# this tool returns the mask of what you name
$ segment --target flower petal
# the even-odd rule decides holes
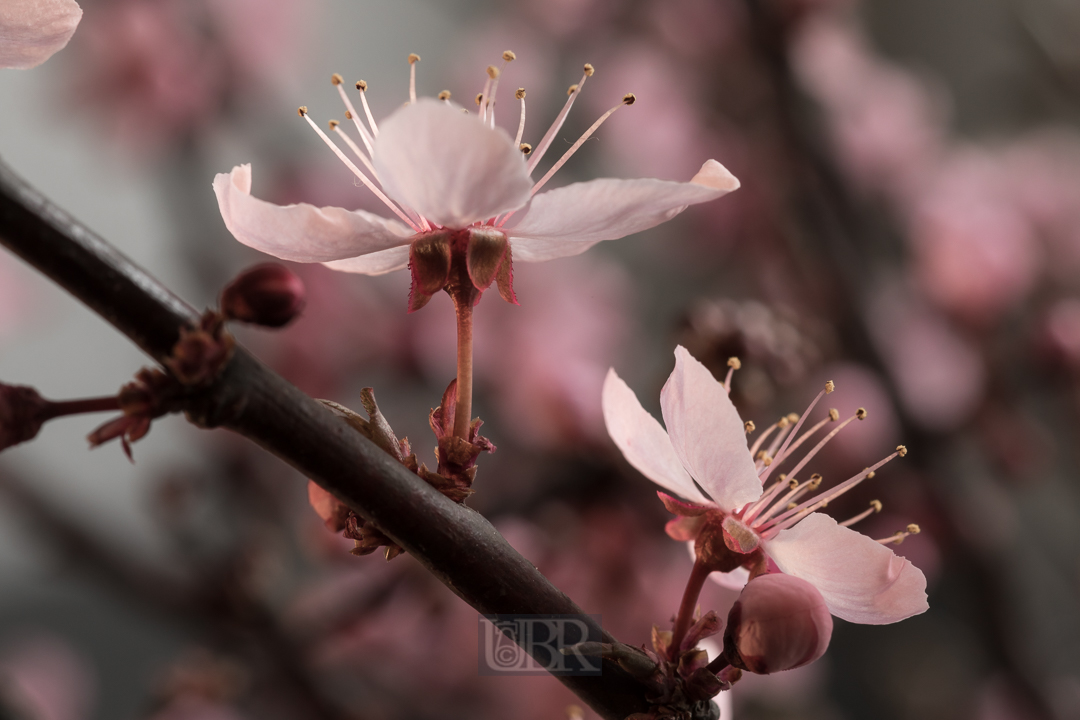
[[[692,181],[686,183],[651,179],[601,179],[574,184],[536,195],[518,220],[508,224],[515,259],[532,262],[579,254],[600,241],[617,239],[653,227],[669,220],[691,205],[715,199],[739,187],[739,181],[718,162],[709,159]]]
[[[307,203],[279,206],[250,196],[251,165],[236,166],[229,174],[217,174],[213,184],[225,225],[238,241],[255,249],[282,259],[300,262],[321,262],[351,258],[408,244],[413,234],[404,224],[363,211],[350,211],[334,207],[318,208]]]
[[[717,382],[708,369],[680,345],[675,351],[676,365],[661,393],[661,408],[671,441],[682,464],[723,510],[737,509],[761,496],[762,486],[748,448],[744,424],[721,383]]]
[[[4,0],[0,5],[0,68],[28,69],[41,64],[56,52],[66,46],[82,17],[82,10],[74,0]]]
[[[609,369],[602,391],[602,406],[606,426],[612,439],[632,466],[658,485],[691,501],[707,502],[679,460],[668,436],[657,420],[644,409],[634,393],[613,369]]]
[[[885,546],[851,529],[841,526],[830,516],[820,513],[811,513],[796,526],[782,531],[773,539],[765,542],[766,552],[783,572],[799,577],[813,584],[823,596],[831,613],[840,618],[860,624],[884,624],[896,622],[927,610],[926,579],[922,572],[903,557],[898,556]]]
[[[333,270],[375,276],[406,268],[410,258],[408,245],[401,246],[346,259],[324,262],[323,264]]]
[[[380,132],[373,149],[373,161],[387,195],[418,212],[439,225],[459,229],[521,206],[528,200],[532,183],[526,170],[522,154],[503,130],[486,127],[477,116],[464,114],[461,109],[433,99],[422,99],[395,112],[379,126]]]

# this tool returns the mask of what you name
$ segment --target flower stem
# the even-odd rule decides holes
[[[471,298],[455,298],[455,307],[457,319],[457,381],[456,408],[454,422],[454,435],[468,441],[471,421],[472,388],[473,384],[473,303]]]
[[[669,660],[676,661],[680,653],[679,648],[691,624],[699,595],[708,576],[712,572],[701,560],[696,560],[688,580],[676,619],[669,649]]]
[[[89,413],[114,411],[120,409],[118,395],[102,397],[55,402],[51,402],[44,414],[43,420],[47,420],[70,415]]]

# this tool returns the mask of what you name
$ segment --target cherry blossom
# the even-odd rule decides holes
[[[708,369],[681,347],[676,348],[676,365],[660,396],[667,431],[643,408],[632,390],[610,369],[604,388],[602,405],[609,433],[630,464],[666,490],[686,500],[659,493],[667,508],[681,516],[668,525],[668,534],[678,540],[695,540],[698,562],[725,573],[737,570],[743,578],[747,568],[756,576],[772,568],[810,582],[821,593],[831,614],[858,624],[882,624],[895,622],[927,610],[925,577],[919,569],[884,546],[918,530],[917,526],[877,542],[847,527],[880,507],[880,503],[862,514],[842,523],[815,511],[865,479],[890,460],[907,452],[903,447],[866,470],[811,499],[804,496],[821,486],[820,475],[802,483],[797,479],[811,458],[847,424],[866,415],[862,408],[819,441],[788,473],[768,484],[771,474],[824,425],[840,420],[835,411],[802,434],[798,435],[816,402],[833,387],[830,382],[800,419],[788,416],[762,432],[752,447],[747,448],[747,434],[755,429],[752,423],[743,423],[729,397],[730,373],[725,383],[716,382]]]
[[[78,4],[72,0],[5,0],[0,6],[0,68],[28,69],[38,66],[67,44],[81,19],[82,11]]]
[[[361,141],[356,143],[335,120],[329,126],[357,159],[359,166],[301,108],[300,113],[365,186],[387,205],[396,218],[386,218],[366,211],[298,204],[278,206],[251,196],[251,165],[241,165],[215,178],[214,187],[225,224],[238,241],[276,257],[299,262],[321,262],[336,270],[374,275],[412,266],[414,286],[409,309],[416,310],[449,282],[451,256],[468,255],[468,277],[480,292],[496,280],[502,297],[513,303],[510,258],[530,263],[579,254],[598,242],[620,238],[667,221],[690,205],[713,200],[737,188],[740,182],[717,161],[708,159],[690,181],[600,179],[538,192],[574,151],[616,110],[635,101],[631,93],[605,114],[536,182],[531,176],[553,141],[593,68],[588,64],[579,83],[571,86],[565,106],[535,148],[521,140],[525,125],[525,92],[521,88],[514,95],[520,106],[516,139],[495,124],[495,98],[501,71],[492,65],[475,113],[451,103],[449,92],[440,93],[439,99],[415,97],[415,67],[419,58],[413,54],[410,102],[377,124],[366,103],[367,82],[357,82],[364,114],[358,113],[337,74],[333,78]],[[514,56],[509,51],[503,55],[508,63]]]

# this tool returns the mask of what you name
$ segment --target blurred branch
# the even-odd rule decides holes
[[[209,387],[192,393],[184,404],[189,420],[202,427],[225,427],[247,437],[318,483],[404,548],[453,591],[481,613],[582,614],[579,608],[510,546],[487,520],[469,508],[452,502],[316,402],[239,347],[220,375]],[[197,324],[199,314],[99,237],[45,199],[0,162],[0,242],[56,282],[119,329],[159,363],[169,357],[183,327]],[[647,709],[643,688],[618,666],[608,662],[601,677],[559,676],[560,680],[603,717],[615,719]]]

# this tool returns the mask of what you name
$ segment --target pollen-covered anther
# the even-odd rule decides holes
[[[823,481],[823,477],[820,473],[816,473],[811,476],[809,484],[810,491],[816,490],[820,486]]]
[[[636,101],[636,95],[632,93],[627,93],[622,100],[623,104],[628,105],[633,105]]]
[[[442,90],[438,95],[438,100],[448,101],[451,97],[451,92],[448,90]]]
[[[741,368],[741,360],[737,357],[730,357],[727,361],[727,366],[733,369],[737,370]]]
[[[515,98],[520,100],[526,98],[526,92],[524,88],[518,88],[515,93]]]
[[[344,81],[341,75],[337,73],[333,73],[331,79],[332,84],[336,86],[341,85]]]
[[[880,500],[875,499],[870,502],[870,506],[874,511],[876,513],[880,513],[883,507],[883,505]]]
[[[362,92],[365,92],[368,86],[366,82],[362,79],[357,81],[355,85],[358,90]]]
[[[870,470],[867,474],[866,478],[868,479],[872,479],[876,476],[876,472]]]
[[[353,115],[350,110],[349,112],[348,109],[345,114],[346,119],[351,120],[353,119]]]
[[[507,50],[502,53],[502,57],[506,62],[510,62],[516,59],[516,55],[512,50]]]
[[[835,384],[831,379],[825,383],[825,394],[831,394],[835,389]]]
[[[918,534],[921,532],[920,526],[914,523],[910,523],[912,524],[907,525],[906,530],[908,533],[913,535]]]
[[[529,155],[532,151],[532,146],[528,143],[520,143],[519,148],[524,155]]]
[[[789,489],[795,490],[799,485],[799,481],[794,478],[790,478],[788,482]],[[785,477],[781,474],[780,478],[782,481]]]
[[[586,77],[590,77],[594,74],[595,70],[594,66],[590,63],[585,63],[583,67],[584,73]]]
[[[781,418],[776,424],[779,429],[785,429],[791,425],[791,423],[786,416]]]
[[[785,418],[791,423],[795,423],[799,421],[800,417],[797,413],[789,413]]]
[[[865,408],[859,407],[856,412],[856,418],[863,421],[867,416],[867,412]]]
[[[829,410],[829,417],[831,421],[835,422],[839,420],[839,413],[837,409],[833,408]]]
[[[749,434],[755,431],[756,427],[755,423],[751,420],[747,420],[744,424],[744,429],[747,434]]]
[[[340,125],[339,121],[332,119],[328,121],[329,129],[334,130]]]
[[[567,93],[567,95],[570,96],[577,92],[579,88],[579,84],[573,84],[568,88]]]
[[[420,56],[414,53],[410,53],[407,59],[409,64],[412,65],[421,60]]]
[[[307,114],[308,110],[306,106],[300,106],[298,109],[298,116],[303,117]]]
[[[486,72],[490,79],[494,79],[498,78],[500,74],[500,69],[493,65],[490,65],[486,68]]]
[[[475,98],[475,103],[478,107],[482,104],[483,100],[483,93],[478,93]]]
[[[896,449],[897,454],[901,457],[905,457],[908,452],[907,448],[903,445],[899,445]]]

